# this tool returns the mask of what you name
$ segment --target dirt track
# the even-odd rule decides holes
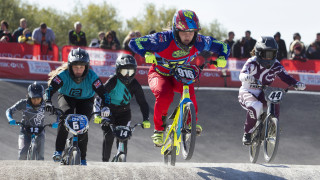
[[[245,116],[245,112],[240,106],[237,101],[237,91],[206,90],[199,90],[196,92],[199,108],[199,122],[202,126],[204,130],[202,135],[197,140],[195,153],[190,163],[201,163],[195,166],[204,167],[208,167],[201,172],[209,174],[219,174],[212,177],[223,178],[223,172],[229,170],[227,174],[234,174],[252,171],[253,175],[258,175],[269,169],[268,165],[260,165],[242,164],[249,162],[248,151],[247,147],[241,145],[241,140]],[[280,121],[281,133],[280,144],[275,162],[274,168],[282,171],[299,172],[299,169],[283,168],[281,164],[290,167],[294,164],[299,165],[319,165],[320,159],[319,153],[320,143],[319,117],[320,95],[289,93],[285,98],[281,106],[281,117]],[[0,97],[1,101],[0,108],[1,115],[0,120],[0,151],[1,155],[0,160],[13,160],[17,159],[17,144],[19,127],[15,127],[9,126],[5,117],[5,110],[10,106],[20,99],[25,97],[27,84],[16,83],[0,81]],[[150,138],[153,132],[152,128],[143,130],[138,128],[134,133],[129,143],[128,162],[159,162],[158,166],[162,160],[160,153],[160,149],[154,147]],[[101,161],[102,132],[99,126],[90,122],[88,153],[87,152],[88,168]],[[51,157],[54,150],[54,146],[56,133],[55,129],[48,129],[46,133],[46,139],[45,160],[51,161]],[[133,122],[139,122],[143,119],[139,108],[134,99],[132,103]],[[152,120],[154,97],[150,90],[146,88],[145,93],[150,106],[151,111],[150,117]],[[1,173],[5,170],[1,164],[4,163],[12,163],[9,161],[0,161]],[[214,164],[206,165],[202,163],[229,163],[227,164]],[[263,163],[263,158],[261,155],[257,163]],[[178,157],[177,162],[186,162],[180,157]],[[47,121],[54,121],[54,117],[49,117]],[[176,95],[174,102],[177,103],[179,97]],[[143,164],[150,165],[143,163],[138,163],[144,168]],[[47,162],[49,167],[52,162]],[[257,169],[249,169],[253,167],[257,167]],[[18,120],[20,116],[16,116]]]

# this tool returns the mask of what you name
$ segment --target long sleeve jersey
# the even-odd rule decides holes
[[[228,45],[209,36],[205,36],[198,34],[194,45],[190,49],[189,51],[184,51],[177,45],[173,35],[173,33],[170,29],[170,31],[159,32],[151,35],[147,35],[143,37],[137,38],[132,39],[129,43],[129,47],[136,53],[144,57],[146,52],[154,52],[155,56],[167,59],[168,61],[180,64],[189,63],[202,51],[210,51],[216,53],[220,56],[224,56],[226,60],[229,55],[230,48]],[[157,72],[165,76],[169,76],[171,68],[165,65],[161,65],[161,61],[159,64],[155,66]]]
[[[109,97],[108,93],[104,90],[103,85],[100,79],[93,70],[89,69],[88,73],[85,77],[79,84],[74,81],[70,76],[69,70],[65,70],[61,72],[56,76],[53,78],[50,84],[46,90],[45,96],[46,100],[47,100],[51,101],[51,97],[57,90],[60,94],[77,99],[88,99],[93,97],[96,92],[102,99],[103,105],[105,106],[109,104]]]
[[[21,123],[22,121],[25,125],[35,127],[40,127],[44,125],[44,120],[45,114],[44,116],[45,110],[45,106],[44,102],[42,102],[39,108],[35,109],[31,106],[27,99],[22,99],[19,101],[11,107],[7,109],[6,114],[8,121],[14,120],[13,115],[15,113],[18,111],[21,111],[22,113],[22,118]]]
[[[126,85],[121,82],[117,77],[118,76],[114,75],[104,84],[104,88],[110,95],[111,100],[110,101],[110,105],[111,111],[114,109],[120,108],[126,106],[130,106],[130,102],[133,96],[135,96],[137,102],[140,107],[141,112],[144,120],[148,120],[149,118],[149,107],[144,95],[144,93],[141,86],[137,80],[133,79],[130,84]],[[95,106],[95,112],[100,111],[99,106],[99,100],[96,100],[95,103],[94,108]]]
[[[239,78],[242,83],[242,86],[240,87],[240,91],[248,91],[256,95],[258,95],[261,91],[260,89],[254,88],[250,86],[251,84],[245,80],[247,76],[253,76],[254,78],[259,80],[262,84],[263,85],[271,85],[277,75],[281,80],[289,85],[294,85],[298,82],[294,78],[290,76],[277,59],[273,66],[269,69],[263,67],[258,63],[256,59],[257,57],[255,56],[251,58],[247,60],[240,73]]]

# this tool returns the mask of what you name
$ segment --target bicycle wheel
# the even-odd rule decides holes
[[[122,155],[119,155],[117,163],[118,162],[126,162],[126,158],[125,154],[121,154]]]
[[[252,134],[252,143],[249,147],[249,152],[250,162],[252,163],[256,163],[257,160],[259,156],[259,154],[261,143],[261,137],[260,133],[262,132],[261,130],[261,126],[260,128],[257,128]]]
[[[37,149],[35,144],[31,143],[29,149],[28,148],[27,160],[38,160],[37,157],[38,159],[37,153]]]
[[[72,165],[80,165],[80,152],[78,148],[77,147],[73,147],[71,151],[69,153],[69,158],[68,162],[70,162],[67,164]]]
[[[183,157],[185,160],[189,160],[191,159],[195,148],[196,134],[196,116],[194,104],[191,102],[187,102],[189,103],[186,103],[183,114],[183,118],[182,137],[182,142],[181,140],[182,146],[182,153]],[[189,125],[188,123],[188,119],[190,119]]]
[[[277,152],[279,141],[279,132],[278,119],[274,117],[269,117],[267,122],[266,129],[266,136],[264,139],[264,157],[265,161],[269,163],[270,162],[275,158]]]

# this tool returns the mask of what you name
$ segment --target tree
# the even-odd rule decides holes
[[[211,36],[218,40],[224,40],[227,36],[227,32],[216,19],[214,21],[207,26],[206,25],[202,26],[202,30],[199,32],[203,35],[207,36]]]

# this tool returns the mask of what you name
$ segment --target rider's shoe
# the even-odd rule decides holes
[[[202,129],[201,125],[197,124],[196,127],[196,135],[199,136],[201,135]]]
[[[84,159],[82,160],[81,161],[81,165],[86,166],[87,166],[87,163],[85,159]]]
[[[62,157],[62,151],[55,151],[53,155],[53,157],[52,157],[55,162],[60,162]]]
[[[153,136],[150,137],[152,138],[154,145],[155,143],[155,146],[161,147],[163,144],[163,131],[155,131]]]
[[[244,133],[242,141],[244,145],[250,145],[251,143],[251,133]]]

